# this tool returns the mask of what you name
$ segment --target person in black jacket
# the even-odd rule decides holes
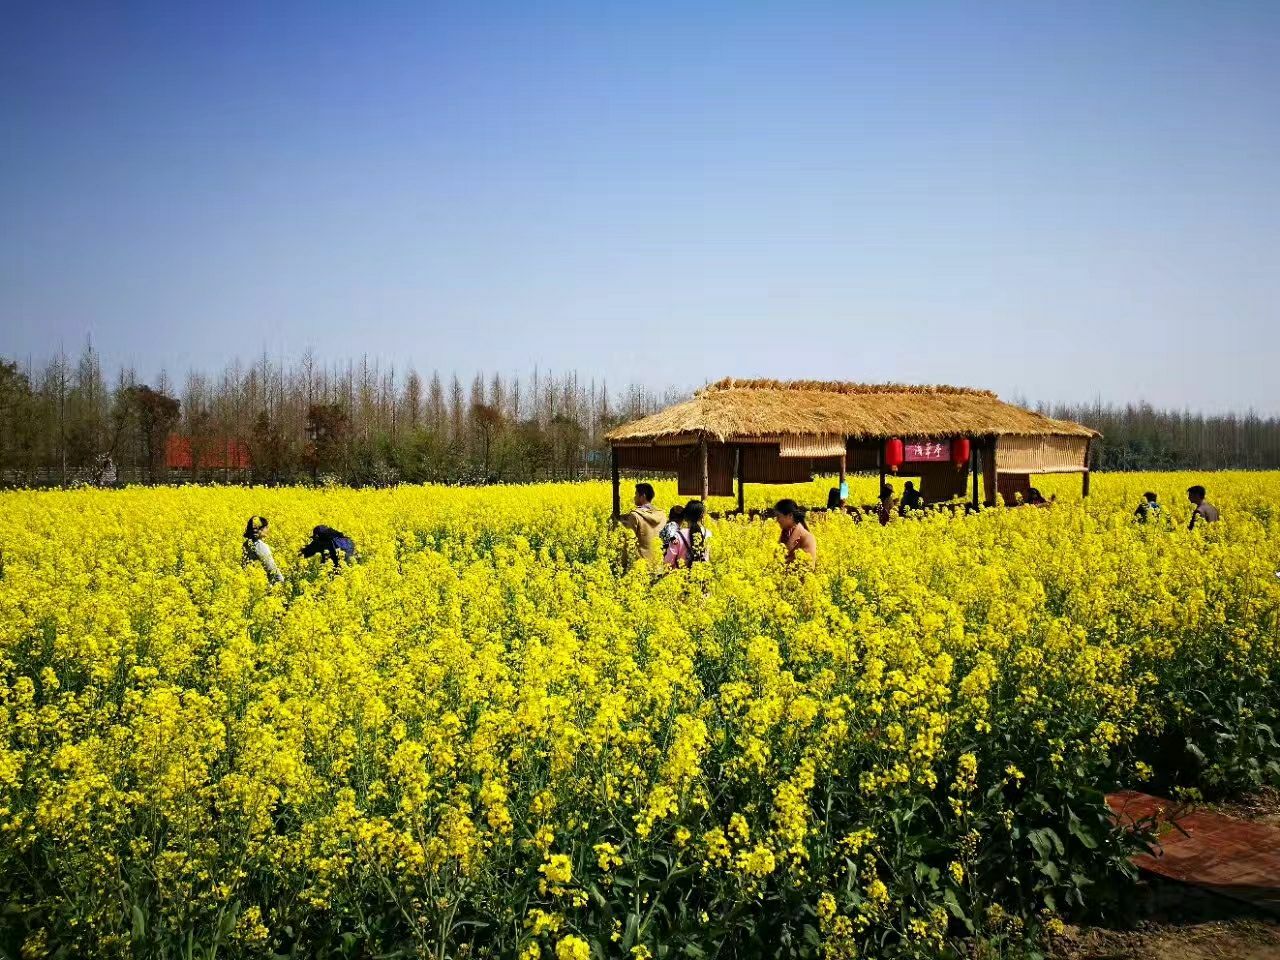
[[[916,489],[912,481],[907,481],[904,487],[904,491],[901,498],[900,509],[901,515],[905,516],[914,511],[922,510],[924,505],[921,492]]]
[[[330,559],[336,568],[339,563],[339,552],[348,562],[354,559],[356,552],[354,542],[339,530],[319,524],[313,529],[311,541],[299,551],[304,558],[318,555]]]

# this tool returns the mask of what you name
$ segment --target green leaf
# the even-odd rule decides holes
[[[947,889],[944,894],[944,904],[953,917],[964,922],[968,918],[959,902],[953,889]]]
[[[1098,848],[1098,842],[1088,831],[1084,829],[1078,821],[1073,820],[1069,825],[1069,832],[1086,847],[1091,850]]]

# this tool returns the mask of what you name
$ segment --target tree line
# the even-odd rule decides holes
[[[254,364],[231,363],[215,375],[193,370],[179,384],[163,374],[147,383],[128,367],[107,375],[95,350],[88,344],[76,359],[60,352],[41,366],[0,357],[0,483],[23,486],[171,482],[339,483],[361,486],[426,481],[452,483],[524,482],[606,476],[610,467],[604,435],[613,425],[647,414],[688,394],[631,384],[613,393],[606,384],[568,372],[510,376],[477,374],[464,384],[457,374],[424,376],[370,359],[325,365],[309,353],[289,364],[262,357]],[[1224,469],[1280,469],[1280,418],[1230,414],[1209,416],[1136,405],[1095,404],[1042,407],[1043,413],[1088,424],[1104,434],[1091,450],[1095,470]]]
[[[96,351],[87,345],[77,359],[59,353],[39,368],[0,357],[0,479],[12,486],[175,482],[336,483],[383,486],[401,482],[482,483],[580,479],[609,473],[608,449],[602,437],[614,425],[647,414],[682,397],[677,391],[657,392],[637,383],[612,392],[605,381],[587,380],[572,372],[550,373],[536,370],[526,377],[476,374],[465,385],[457,374],[424,376],[368,359],[323,365],[310,352],[290,364],[264,356],[251,366],[236,361],[214,375],[193,370],[179,384],[163,374],[146,384],[128,367],[107,376]],[[174,468],[175,441],[182,466]]]
[[[1091,404],[1065,404],[1041,408],[1048,416],[1080,422],[1104,434],[1090,447],[1091,468],[1106,471],[1256,469],[1280,469],[1280,417],[1261,417],[1257,413],[1209,415],[1187,411],[1162,410],[1145,403],[1120,406],[1095,402]]]

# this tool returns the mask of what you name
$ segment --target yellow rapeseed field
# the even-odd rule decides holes
[[[474,489],[152,489],[0,493],[0,953],[30,957],[587,957],[940,956],[975,938],[995,948],[1036,940],[1117,891],[1134,841],[1112,831],[1102,795],[1117,786],[1224,791],[1280,780],[1280,474],[1100,475],[1083,505],[1076,476],[1042,486],[1058,505],[879,523],[816,517],[817,570],[787,569],[779,560],[775,524],[735,518],[713,522],[713,562],[662,577],[620,559],[631,541],[609,525],[605,483]],[[340,528],[357,542],[358,561],[337,571],[296,554],[317,522]],[[284,584],[241,562],[241,532],[250,514],[265,514]],[[1224,520],[1189,532],[1185,487],[1202,479]],[[821,504],[827,484],[753,490],[752,505],[787,493]],[[1139,526],[1131,514],[1145,488],[1160,492],[1165,517]],[[859,480],[854,501],[873,500],[874,481]],[[660,483],[659,506],[675,500],[674,484]]]

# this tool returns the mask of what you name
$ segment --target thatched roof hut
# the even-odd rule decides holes
[[[743,482],[797,482],[815,473],[877,468],[922,477],[942,496],[964,478],[964,467],[973,473],[975,502],[979,469],[988,471],[988,500],[994,499],[999,473],[1013,479],[1002,486],[1024,486],[1032,473],[1081,472],[1087,477],[1088,446],[1097,433],[1077,423],[1053,419],[1000,400],[993,392],[962,387],[830,382],[721,379],[688,400],[614,429],[606,436],[613,448],[615,469],[677,472],[682,493],[702,496],[727,493],[737,479],[740,502]]]
[[[1002,401],[990,391],[962,387],[806,381],[738,380],[726,378],[706,387],[688,400],[617,428],[606,436],[611,443],[678,441],[703,435],[718,442],[740,442],[785,436],[838,436],[860,439],[887,439],[892,437],[1009,436],[1097,436],[1093,430],[1073,422],[1056,420]]]

